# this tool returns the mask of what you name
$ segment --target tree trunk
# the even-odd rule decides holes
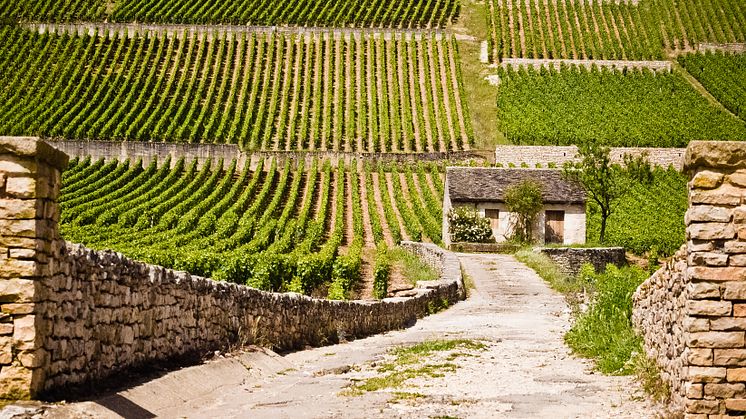
[[[607,212],[602,210],[601,217],[602,217],[601,222],[600,234],[599,243],[603,245],[605,241],[605,233],[608,215]]]

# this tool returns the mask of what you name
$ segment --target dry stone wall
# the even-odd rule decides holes
[[[647,356],[660,366],[661,378],[668,384],[671,391],[671,411],[683,412],[686,393],[685,383],[687,359],[685,355],[684,320],[688,291],[685,275],[687,267],[686,246],[683,246],[674,257],[639,287],[633,297],[634,310],[632,320],[637,331],[643,338]]]
[[[551,68],[559,70],[564,66],[580,66],[589,69],[595,67],[621,70],[630,69],[649,69],[655,71],[671,72],[671,61],[640,61],[618,60],[593,60],[571,59],[541,59],[519,58],[503,58],[500,65],[504,68],[512,68],[517,69],[522,67],[538,69],[543,68]]]
[[[385,162],[440,161],[444,160],[457,161],[472,160],[492,163],[495,157],[493,152],[474,150],[470,151],[403,153],[383,153],[312,151],[264,151],[244,152],[237,145],[227,144],[190,144],[158,142],[74,141],[49,141],[54,147],[62,151],[72,158],[81,158],[90,157],[94,160],[101,159],[122,161],[129,159],[133,161],[141,159],[145,166],[155,159],[161,162],[170,156],[172,166],[181,156],[187,161],[196,160],[199,168],[209,159],[216,161],[220,159],[229,162],[235,159],[239,170],[249,163],[251,170],[255,169],[261,160],[272,158],[283,164],[288,158],[294,162],[305,160],[308,167],[314,158],[328,160],[335,168],[340,160],[349,165],[360,159]]]
[[[635,297],[634,317],[645,338],[645,350],[655,358],[673,386],[676,396],[680,398],[687,418],[742,417],[746,414],[746,144],[738,142],[692,142],[687,149],[684,168],[689,174],[689,208],[686,214],[687,238],[686,251],[679,253],[673,262],[641,286]]]
[[[150,363],[200,355],[235,344],[260,344],[283,350],[326,344],[407,326],[426,314],[434,304],[453,303],[464,297],[460,268],[456,257],[432,244],[403,243],[442,273],[439,280],[418,283],[413,296],[372,301],[331,301],[290,293],[282,294],[265,292],[240,285],[216,281],[131,260],[117,253],[96,251],[60,240],[57,228],[59,212],[56,200],[60,183],[60,173],[67,163],[67,156],[37,139],[0,138],[0,340],[0,398],[35,397],[74,385],[102,380],[119,371]]]
[[[524,163],[534,168],[537,164],[547,168],[551,163],[560,167],[567,162],[573,162],[577,160],[578,150],[576,146],[496,146],[495,161],[500,164],[520,166]],[[685,149],[672,148],[615,147],[609,151],[613,162],[621,163],[625,154],[636,156],[646,153],[650,163],[657,166],[666,167],[672,166],[679,171],[683,168]]]
[[[558,248],[537,248],[535,250],[548,256],[559,268],[563,272],[570,275],[577,275],[584,264],[591,264],[594,268],[596,272],[603,272],[608,264],[613,264],[617,266],[623,266],[627,264],[624,248],[620,247],[598,248],[575,248],[562,247]]]

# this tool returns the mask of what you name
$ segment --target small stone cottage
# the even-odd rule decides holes
[[[447,214],[451,208],[462,206],[470,206],[476,209],[480,215],[489,219],[492,227],[493,234],[497,242],[505,241],[512,235],[516,215],[508,211],[505,202],[505,193],[510,187],[528,179],[534,180],[541,186],[544,207],[537,217],[534,229],[536,243],[579,244],[586,243],[586,194],[582,186],[564,179],[561,170],[553,169],[514,169],[492,168],[448,167],[446,173],[443,213],[443,239],[446,246],[451,244]]]

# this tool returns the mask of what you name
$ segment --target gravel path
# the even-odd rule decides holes
[[[549,289],[535,273],[508,255],[460,255],[464,268],[477,285],[470,298],[445,311],[421,320],[411,328],[348,343],[296,352],[283,357],[293,368],[238,387],[224,388],[201,403],[197,411],[183,412],[188,417],[418,417],[446,415],[460,417],[518,418],[621,417],[638,418],[650,416],[651,409],[629,377],[611,377],[593,373],[589,362],[571,356],[562,341],[563,332],[569,327],[569,310],[562,297]],[[438,378],[419,377],[407,382],[406,388],[396,390],[419,393],[423,397],[391,403],[393,390],[374,391],[358,396],[339,395],[352,381],[376,374],[370,363],[380,362],[388,349],[395,345],[411,344],[430,339],[479,339],[487,345],[485,350],[475,352],[476,356],[462,357],[452,360],[459,368]]]

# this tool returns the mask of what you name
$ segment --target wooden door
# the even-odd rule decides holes
[[[560,244],[564,242],[564,211],[546,211],[545,216],[545,243],[558,243]]]
[[[485,217],[489,219],[490,221],[490,225],[492,230],[495,231],[498,229],[499,225],[499,210],[497,209],[485,209]]]

